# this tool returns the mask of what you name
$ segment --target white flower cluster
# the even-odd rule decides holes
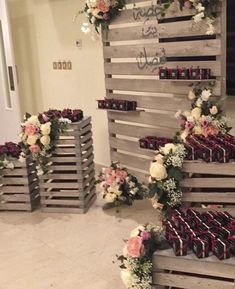
[[[175,207],[177,205],[181,204],[182,198],[182,191],[178,190],[173,190],[175,191],[169,191],[168,194],[168,199],[167,204],[171,207]]]
[[[174,152],[171,153],[167,156],[166,161],[166,165],[168,166],[172,165],[174,167],[182,167],[186,153],[183,145],[179,144],[178,143],[175,147]]]
[[[169,193],[173,193],[171,192],[175,193],[174,192],[177,187],[176,188],[176,183],[174,179],[171,178],[171,179],[166,180],[163,184],[163,189],[167,191]]]

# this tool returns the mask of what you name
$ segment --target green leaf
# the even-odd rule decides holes
[[[151,198],[152,198],[157,194],[158,188],[156,183],[153,183],[149,184],[149,195],[148,193],[150,199]]]
[[[169,169],[168,173],[168,177],[171,178],[172,178],[179,182],[180,181],[183,179],[183,174],[182,172],[179,168],[173,167]]]

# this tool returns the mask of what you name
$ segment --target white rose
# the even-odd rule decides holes
[[[172,150],[173,154],[176,150],[176,146],[172,143],[168,143],[166,144],[165,145],[165,146],[161,148],[161,150],[163,153],[165,155],[169,154]]]
[[[201,12],[205,10],[205,7],[200,3],[195,7],[198,12]]]
[[[212,94],[210,90],[205,89],[205,90],[202,91],[201,98],[203,101],[208,101],[209,98]]]
[[[188,122],[192,122],[193,124],[194,120],[194,118],[191,114],[191,116],[188,116],[187,119]]]
[[[210,109],[210,113],[213,115],[216,115],[218,112],[218,108],[215,106],[214,106]]]
[[[166,178],[167,178],[167,173],[166,169],[163,165],[156,162],[155,162],[151,164],[150,169],[150,175],[157,180],[162,180]]]
[[[36,135],[31,135],[33,136],[28,136],[27,140],[27,144],[32,145],[33,145],[37,142],[38,138],[38,136]]]
[[[131,231],[130,236],[130,237],[134,237],[138,236],[140,232],[145,230],[144,226],[141,225],[137,227]]]
[[[195,93],[191,90],[190,89],[188,96],[189,100],[194,100],[196,97]]]
[[[164,156],[161,154],[159,154],[155,156],[155,161],[156,159],[157,163],[162,164],[164,163]]]
[[[194,132],[194,134],[198,134],[199,135],[203,133],[203,128],[202,130],[201,126],[195,126],[193,130]]]
[[[40,139],[40,141],[44,146],[48,146],[50,143],[50,137],[46,135],[44,137],[43,135]]]
[[[116,202],[114,201],[118,198],[117,197],[114,193],[108,193],[104,196],[106,197],[104,198],[107,203],[111,203]]]
[[[40,123],[38,119],[38,116],[34,115],[33,115],[27,119],[27,122],[31,123],[35,125],[39,125]]]
[[[130,271],[126,270],[121,270],[121,278],[123,282],[126,287],[127,288],[131,288],[133,281],[133,277]]]
[[[188,132],[186,130],[182,132],[181,134],[181,138],[185,143],[186,141],[186,139],[188,135]]]
[[[201,98],[198,98],[196,102],[196,106],[199,107],[201,107],[203,102]]]
[[[195,107],[192,111],[191,113],[194,118],[194,119],[199,120],[201,116],[201,108],[197,107]]]
[[[42,135],[49,135],[51,131],[51,122],[47,122],[47,123],[41,125],[41,131]]]

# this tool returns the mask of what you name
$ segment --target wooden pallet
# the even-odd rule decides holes
[[[225,163],[226,164],[214,163],[206,163],[202,161],[186,161],[183,167],[183,169],[187,176],[181,183],[184,192],[183,195],[183,205],[191,207],[199,207],[199,211],[206,210],[201,208],[202,203],[206,205],[211,204],[222,205],[222,208],[218,208],[218,210],[225,210],[229,212],[233,215],[235,215],[235,162]]]
[[[13,161],[14,165],[14,169],[4,169],[2,177],[0,177],[0,184],[3,184],[0,187],[0,210],[13,211],[31,211],[37,207],[40,201],[39,188],[38,179],[36,171],[36,166],[30,157],[27,157],[25,162]]]
[[[95,184],[95,177],[93,148],[91,117],[85,117],[82,121],[70,124],[67,131],[57,139],[56,149],[51,156],[49,166],[49,172],[42,177],[40,183],[40,190],[42,210],[46,212],[79,213],[85,213],[96,199]]]
[[[235,257],[220,262],[214,255],[204,259],[198,259],[193,253],[186,256],[178,257],[175,256],[172,249],[168,250],[160,251],[155,252],[153,258],[153,288],[159,289],[168,288],[203,289],[235,289]]]

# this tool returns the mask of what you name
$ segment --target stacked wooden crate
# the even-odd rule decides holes
[[[85,213],[96,199],[95,186],[95,176],[94,165],[93,144],[91,127],[91,117],[85,117],[82,121],[70,124],[66,132],[58,138],[56,145],[56,149],[53,153],[48,166],[49,172],[42,177],[40,184],[41,203],[42,205],[43,211],[50,212],[77,213]]]
[[[180,257],[175,256],[172,249],[168,249],[170,250],[156,251],[153,257],[153,288],[159,289],[168,288],[207,289],[235,289],[235,258],[228,259],[220,262],[215,256],[213,256],[203,259],[199,259],[193,254]]]
[[[212,210],[214,204],[216,209],[217,210],[224,210],[229,212],[235,216],[235,162],[232,162],[223,164],[217,163],[206,163],[202,161],[186,161],[184,165],[183,169],[187,176],[182,182],[181,185],[184,191],[183,196],[183,202],[184,206],[193,207],[198,207],[198,210],[206,210],[205,206],[212,205]]]
[[[0,178],[0,210],[4,210],[11,211],[9,210],[24,211],[32,211],[38,205],[40,200],[38,179],[36,171],[36,166],[31,157],[27,157],[25,162],[13,161],[14,169],[4,169]]]

